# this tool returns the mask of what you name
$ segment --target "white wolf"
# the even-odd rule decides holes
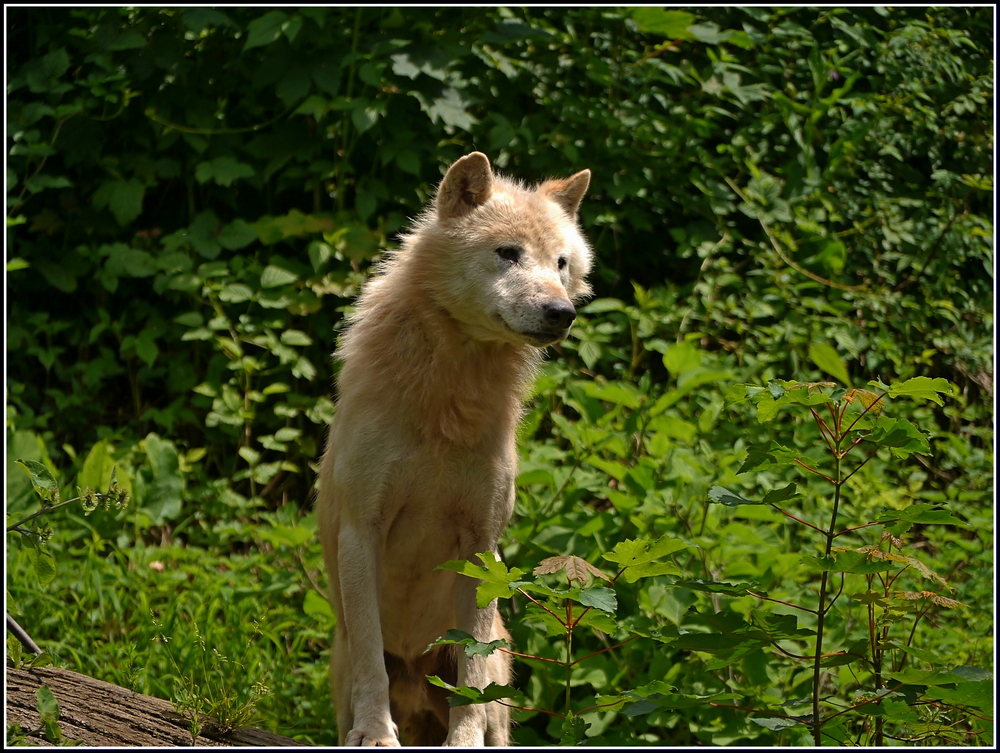
[[[424,650],[450,628],[460,629],[485,642],[508,636],[494,603],[477,609],[475,579],[435,569],[441,563],[497,550],[498,538],[513,512],[516,465],[515,430],[522,413],[522,398],[541,356],[540,348],[565,338],[576,315],[573,303],[586,295],[592,253],[577,224],[577,210],[591,179],[589,170],[530,189],[493,173],[488,159],[477,151],[457,160],[446,173],[432,204],[362,292],[340,348],[339,399],[320,473],[318,515],[337,623],[331,670],[341,745],[447,744],[461,746],[506,745],[509,733],[508,709],[497,703],[449,708],[446,692],[427,683],[426,674],[478,688],[510,681],[510,657],[500,652],[470,659],[452,646]]]

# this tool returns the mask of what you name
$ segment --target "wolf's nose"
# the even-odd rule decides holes
[[[543,306],[543,315],[546,323],[554,327],[568,328],[576,318],[576,312],[572,304],[567,301],[555,301],[557,302],[548,303]]]

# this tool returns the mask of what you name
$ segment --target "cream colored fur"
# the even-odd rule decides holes
[[[471,659],[449,646],[425,654],[428,645],[453,627],[486,641],[508,637],[494,603],[480,610],[475,603],[476,580],[434,568],[443,562],[496,551],[498,540],[513,511],[517,456],[514,434],[522,412],[522,397],[541,358],[540,348],[564,338],[575,315],[572,302],[586,295],[591,252],[577,225],[576,210],[589,184],[589,170],[530,189],[493,174],[488,159],[477,151],[453,163],[440,186],[434,203],[362,292],[340,348],[339,399],[320,473],[318,515],[337,623],[331,670],[341,745],[398,745],[402,742],[472,746],[508,744],[509,719],[506,707],[496,703],[448,708],[446,694],[425,681],[428,673],[478,688],[511,680],[509,657],[501,652]]]

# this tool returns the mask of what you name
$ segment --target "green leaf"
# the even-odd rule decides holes
[[[590,397],[616,404],[620,404],[631,409],[640,407],[641,394],[635,387],[624,382],[619,382],[600,384],[593,382],[585,382],[582,390]]]
[[[43,684],[36,690],[37,706],[40,718],[43,723],[53,722],[57,722],[59,718],[59,707],[52,691],[48,686]]]
[[[332,620],[336,619],[335,614],[328,600],[322,596],[313,589],[308,589],[306,593],[303,606],[303,612],[307,615],[311,616],[324,617]]]
[[[962,665],[950,670],[944,669],[926,669],[909,668],[901,672],[889,672],[888,677],[896,681],[909,685],[940,686],[963,683],[992,681],[991,673],[983,668]]]
[[[445,126],[468,131],[479,121],[465,109],[466,104],[458,90],[451,86],[446,86],[443,90],[443,94],[430,101],[419,91],[411,92],[417,99],[425,113],[436,123],[440,120]]]
[[[293,272],[274,265],[268,265],[264,270],[261,276],[261,287],[265,289],[273,288],[292,283],[298,280],[298,276]]]
[[[57,573],[56,563],[54,558],[47,546],[38,544],[33,539],[25,551],[31,565],[39,581],[39,583],[43,588],[47,586],[54,580]]]
[[[72,187],[72,183],[67,178],[60,176],[53,176],[45,174],[40,174],[29,178],[25,181],[25,185],[32,194],[37,193],[48,188],[65,188]]]
[[[767,423],[774,419],[778,412],[779,404],[770,394],[763,394],[757,403],[756,416],[759,423]]]
[[[147,38],[136,29],[128,29],[120,35],[112,42],[108,45],[108,49],[114,51],[118,51],[143,48],[147,43]]]
[[[292,346],[308,346],[312,344],[313,340],[303,332],[298,330],[286,330],[282,332],[280,339],[282,343]]]
[[[776,731],[803,724],[802,722],[796,719],[780,717],[753,717],[749,720],[772,731]]]
[[[934,507],[925,503],[918,503],[898,511],[892,510],[883,511],[876,519],[877,522],[907,521],[914,524],[934,524],[967,526],[967,524],[953,516],[947,509]]]
[[[834,348],[827,344],[821,342],[812,344],[809,348],[809,358],[815,365],[832,376],[845,386],[850,386],[850,379],[846,367]]]
[[[184,488],[184,480],[180,470],[178,452],[172,442],[162,439],[155,433],[149,433],[144,440],[144,444],[148,460],[153,473],[153,481],[147,488],[142,509],[150,516],[153,525],[161,525],[180,516],[182,509],[182,495]]]
[[[44,504],[54,505],[59,503],[60,499],[58,485],[50,470],[42,463],[32,460],[17,459],[15,462],[21,466],[28,475],[35,491],[41,498]]]
[[[628,582],[634,582],[640,578],[663,574],[672,574],[679,575],[680,571],[671,562],[655,562],[667,556],[691,546],[677,538],[665,534],[654,542],[640,539],[620,541],[612,552],[602,554],[603,558],[617,564],[625,570],[624,578]]]
[[[602,298],[592,301],[580,309],[580,313],[589,315],[593,314],[606,313],[612,311],[619,311],[623,312],[627,310],[626,306],[620,299],[606,298]]]
[[[592,725],[581,716],[577,716],[570,712],[563,720],[561,726],[561,732],[560,745],[564,746],[575,745],[584,740],[586,736],[586,732]]]
[[[943,401],[939,395],[944,394],[950,396],[957,393],[956,387],[944,378],[929,378],[920,376],[912,378],[903,382],[891,384],[888,388],[888,393],[891,398],[902,397],[908,397],[912,399],[928,399],[943,407]],[[878,382],[870,382],[869,384],[880,386]]]
[[[674,416],[665,415],[661,415],[653,418],[648,425],[648,430],[654,432],[660,433],[665,436],[680,440],[689,444],[694,439],[698,432],[698,427],[691,423]]]
[[[128,180],[117,179],[103,182],[93,195],[93,206],[99,209],[108,206],[119,225],[125,226],[138,217],[142,210],[145,188],[139,180],[133,178]]]
[[[243,48],[243,52],[253,48],[271,44],[281,36],[284,26],[288,20],[288,15],[275,9],[249,23],[247,39]]]
[[[107,440],[99,440],[91,449],[84,462],[77,481],[78,485],[83,488],[89,487],[99,491],[106,491],[110,483],[111,473],[115,466],[115,461],[111,453],[111,446]]]
[[[196,167],[195,176],[199,183],[203,183],[213,180],[220,185],[228,187],[236,180],[255,175],[252,167],[231,157],[224,156],[205,162],[201,162]]]
[[[218,295],[220,301],[228,303],[237,303],[252,300],[255,292],[248,286],[241,283],[233,283],[223,286]]]
[[[692,25],[688,27],[688,33],[698,40],[710,44],[715,45],[725,41],[731,36],[732,32],[728,31],[720,31],[716,23],[710,23]]]
[[[20,669],[22,665],[22,659],[24,648],[18,638],[12,633],[8,633],[7,640],[7,657],[14,669]]]
[[[251,225],[263,244],[270,245],[286,238],[321,233],[332,233],[334,229],[333,222],[327,218],[304,214],[296,210],[291,210],[287,215],[276,217],[265,215]],[[363,230],[370,235],[371,231]]]
[[[485,689],[481,690],[467,686],[454,686],[442,680],[438,676],[430,675],[426,679],[433,685],[451,691],[453,695],[448,699],[451,707],[485,703],[507,698],[514,699],[523,699],[522,694],[512,686],[499,684],[494,682],[489,684]]]
[[[684,372],[700,367],[702,358],[700,349],[688,342],[674,344],[667,347],[663,355],[663,363],[670,373],[675,377]]]
[[[155,342],[154,336],[151,330],[147,328],[142,331],[136,339],[135,344],[135,351],[137,356],[150,367],[154,364],[158,356],[159,350]]]
[[[867,552],[847,551],[833,552],[830,556],[816,557],[804,557],[802,562],[820,570],[842,573],[870,574],[889,571],[895,568],[890,560],[870,558]]]
[[[995,684],[991,678],[976,682],[959,682],[954,688],[939,686],[929,687],[923,697],[940,701],[946,704],[963,707],[970,707],[992,712],[993,708]]]
[[[65,48],[60,47],[42,58],[42,68],[45,74],[54,79],[62,77],[69,68],[70,64],[70,60]]]
[[[746,596],[748,590],[752,590],[756,593],[766,595],[766,592],[758,588],[756,582],[738,583],[716,582],[713,581],[709,582],[698,580],[679,580],[674,583],[675,587],[710,593],[720,593],[737,597]]]
[[[670,40],[689,40],[695,37],[687,30],[694,22],[696,17],[692,13],[678,10],[667,10],[656,7],[634,8],[631,12],[632,18],[641,32],[665,37]]]
[[[876,446],[889,448],[896,457],[907,457],[913,453],[924,455],[930,455],[929,443],[925,434],[909,421],[902,419],[894,419],[883,415],[878,417],[872,430],[868,437]]]
[[[257,240],[257,234],[251,225],[244,220],[237,219],[224,227],[219,233],[216,239],[219,244],[228,250],[237,250],[245,247],[251,243]]]
[[[498,648],[509,648],[508,641],[500,639],[485,643],[479,642],[471,635],[463,631],[455,629],[449,629],[444,636],[437,639],[428,646],[428,650],[437,645],[463,645],[467,657],[481,656],[485,657],[490,655]]]
[[[367,100],[358,100],[358,105],[354,107],[351,113],[352,123],[359,134],[364,133],[376,124],[379,118],[381,113],[380,109],[373,104],[367,104]]]
[[[315,531],[309,529],[303,526],[295,526],[275,525],[268,529],[263,529],[259,531],[258,535],[263,539],[275,545],[287,545],[293,547],[298,547],[315,538]]]
[[[584,606],[593,607],[609,614],[614,614],[617,609],[617,599],[615,591],[613,589],[601,586],[581,589],[579,600]]]
[[[772,490],[765,494],[763,501],[764,504],[775,504],[793,497],[797,496],[795,483],[790,483],[784,487]]]
[[[525,572],[518,568],[507,569],[505,565],[492,553],[480,553],[476,555],[485,565],[479,566],[464,560],[447,561],[434,569],[450,570],[482,581],[477,588],[477,604],[478,608],[484,608],[496,598],[510,598],[514,592],[510,586],[520,579]]]
[[[749,505],[759,505],[766,504],[762,501],[756,502],[748,499],[737,493],[732,492],[724,487],[716,485],[709,490],[708,495],[710,501],[730,506]]]

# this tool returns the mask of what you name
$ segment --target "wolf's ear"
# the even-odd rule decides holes
[[[489,160],[482,152],[474,152],[457,160],[448,170],[437,192],[436,205],[439,217],[446,219],[463,216],[489,199],[493,190],[493,177]]]
[[[544,182],[540,188],[541,192],[559,204],[570,216],[575,216],[579,206],[589,186],[591,174],[590,169],[585,169],[568,178],[560,180],[551,180]]]

